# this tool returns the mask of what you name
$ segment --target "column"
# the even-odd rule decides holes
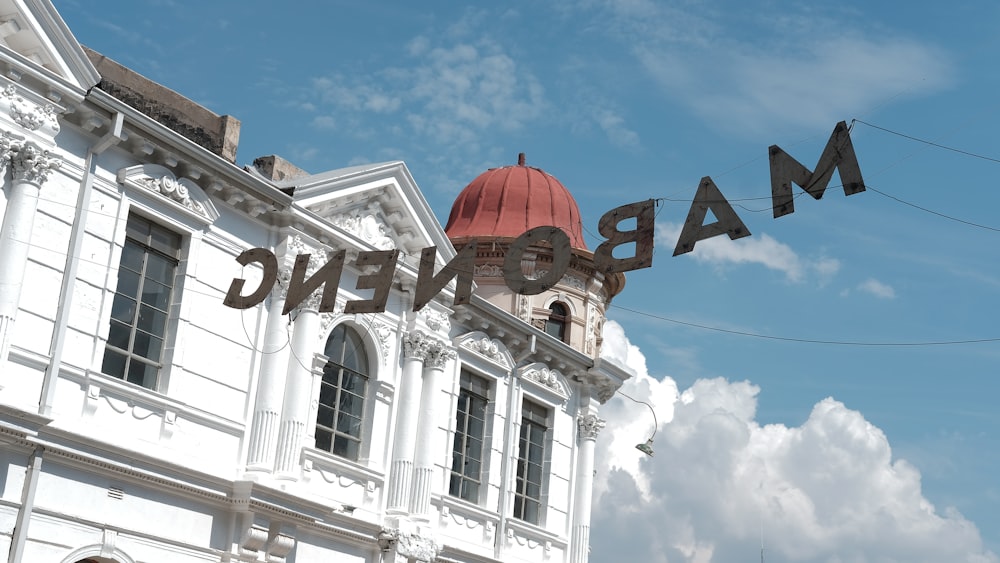
[[[322,292],[315,292],[289,314],[294,316],[293,328],[282,407],[275,463],[275,472],[280,477],[297,480],[299,473],[299,462],[308,424],[314,422],[308,420],[312,395],[315,348],[318,340],[319,320],[318,307]]]
[[[283,282],[276,284],[270,295],[267,311],[267,322],[265,330],[260,369],[250,439],[247,464],[248,471],[270,472],[274,465],[275,448],[280,422],[291,342],[287,325],[289,318],[282,314],[288,285],[288,270],[282,270],[279,275]]]
[[[592,413],[582,414],[577,418],[578,430],[578,450],[575,483],[575,492],[572,533],[570,551],[570,563],[587,563],[589,554],[589,538],[593,487],[594,453],[597,434],[604,427],[605,422]]]
[[[422,383],[421,374],[431,340],[420,331],[405,333],[402,340],[403,348],[403,364],[399,387],[396,394],[398,407],[397,411],[388,489],[387,511],[405,512],[408,507],[412,469]]]
[[[436,410],[436,402],[441,392],[440,385],[441,377],[445,364],[456,356],[454,351],[441,342],[435,341],[430,344],[424,364],[422,389],[420,398],[419,419],[417,427],[412,489],[410,500],[410,513],[416,516],[426,516],[429,510],[435,462],[439,460],[441,452],[436,449],[434,439],[439,423]]]
[[[60,166],[61,161],[49,157],[49,153],[33,142],[14,139],[6,132],[0,138],[0,168],[10,163],[13,174],[13,181],[0,233],[0,373],[7,359],[13,327],[22,289],[35,213],[41,186],[47,178],[49,173]]]

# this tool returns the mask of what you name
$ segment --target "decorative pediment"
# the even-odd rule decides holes
[[[505,370],[509,370],[513,365],[513,361],[511,355],[505,345],[497,339],[492,339],[484,333],[479,331],[474,331],[458,337],[454,340],[455,346],[461,350],[467,350],[472,352]]]
[[[545,364],[540,362],[536,362],[523,367],[518,370],[521,380],[541,390],[554,394],[563,400],[568,399],[570,392],[570,388],[564,376],[557,370],[551,369]]]
[[[387,225],[378,213],[368,213],[363,210],[355,210],[355,211],[327,217],[333,224],[380,250],[390,250],[398,247],[397,239],[401,236]]]
[[[24,70],[29,70],[32,64],[58,76],[64,84],[70,84],[78,88],[80,95],[98,82],[101,78],[83,50],[49,0],[30,1],[12,0],[0,0],[0,46],[5,52],[3,58],[9,58]]]
[[[168,168],[154,164],[144,164],[120,169],[117,174],[117,181],[125,186],[140,189],[156,195],[163,200],[186,211],[202,222],[210,223],[219,217],[219,212],[205,192],[193,181],[187,178],[177,178]]]

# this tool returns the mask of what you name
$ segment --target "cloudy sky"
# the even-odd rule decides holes
[[[1000,6],[994,0],[806,3],[781,0],[607,0],[510,2],[477,8],[450,2],[291,1],[281,6],[256,0],[189,3],[155,0],[104,3],[98,13],[81,0],[56,0],[56,5],[80,42],[243,124],[238,160],[243,165],[264,154],[279,154],[312,173],[367,162],[403,159],[442,221],[459,189],[486,168],[516,163],[517,152],[558,178],[578,197],[592,249],[601,213],[622,204],[657,197],[657,250],[652,268],[629,273],[627,287],[610,309],[605,351],[637,371],[624,391],[653,405],[658,419],[652,459],[633,449],[655,429],[647,407],[616,397],[605,408],[592,537],[594,562],[627,559],[678,562],[756,561],[763,538],[767,561],[842,562],[1000,562],[1000,415],[994,405],[1000,379],[1000,331],[989,312],[1000,290],[998,143],[1000,75],[993,71],[1000,48]],[[836,174],[823,200],[797,197],[794,214],[772,219],[767,148],[776,144],[811,169],[838,120],[848,122],[868,191],[845,198]],[[671,256],[696,188],[710,175],[753,235],[734,242],[722,237],[700,242],[691,254]]]

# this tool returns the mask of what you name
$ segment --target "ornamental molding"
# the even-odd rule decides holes
[[[4,105],[8,114],[15,123],[28,131],[36,131],[41,130],[53,136],[59,132],[58,115],[53,104],[40,105],[28,100],[17,92],[17,88],[12,84],[6,87],[0,95],[0,104]]]
[[[329,218],[333,225],[356,236],[380,250],[390,250],[396,248],[396,243],[389,235],[393,231],[373,214],[365,214],[359,211],[351,213],[342,214]]]
[[[432,537],[413,533],[402,532],[396,529],[383,529],[378,536],[378,543],[381,550],[386,551],[394,549],[400,555],[406,558],[413,558],[419,563],[431,563],[435,561],[443,547]]]
[[[49,151],[42,148],[32,141],[17,139],[5,131],[0,139],[0,167],[4,166],[9,163],[12,170],[14,181],[29,183],[39,187],[46,181],[50,173],[61,166],[61,158],[51,157]]]
[[[389,355],[390,345],[390,338],[393,332],[392,327],[384,323],[378,322],[374,322],[371,328],[371,331],[379,347],[382,365],[385,366]]]
[[[552,392],[564,399],[569,397],[569,389],[562,374],[557,370],[548,368],[545,364],[537,362],[524,367],[520,371],[520,377],[524,380],[532,382],[547,390]]]
[[[588,414],[577,417],[578,433],[579,439],[584,439],[595,440],[598,434],[606,425],[607,422],[593,414]]]
[[[188,211],[208,223],[214,222],[219,216],[218,211],[202,188],[191,179],[183,177],[179,178],[168,168],[154,164],[142,164],[120,169],[117,173],[117,181],[122,185],[140,189],[146,192],[155,194],[162,199]]]
[[[434,339],[428,347],[426,356],[424,360],[424,364],[425,368],[442,369],[447,362],[457,357],[456,351],[443,342],[435,340]]]
[[[564,285],[578,290],[583,292],[587,291],[585,282],[577,277],[566,274],[557,282],[557,285]],[[535,271],[533,275],[526,276],[530,279],[541,279],[548,275],[549,271],[547,270],[541,269]]]
[[[448,314],[443,312],[433,310],[428,308],[424,308],[418,313],[424,320],[427,325],[432,331],[446,333],[450,330],[451,326]]]
[[[502,278],[504,274],[501,266],[494,264],[483,264],[481,265],[475,265],[473,273],[474,277],[491,277]]]
[[[475,331],[458,337],[455,341],[456,346],[474,353],[485,358],[491,362],[509,370],[513,365],[510,353],[505,345],[500,341],[496,339],[492,339],[483,332]]]

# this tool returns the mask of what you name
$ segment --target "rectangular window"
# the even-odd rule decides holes
[[[130,214],[126,225],[126,238],[122,252],[116,291],[113,302],[108,340],[101,372],[150,389],[156,389],[164,345],[175,272],[179,261],[181,246],[181,236],[139,216]]]
[[[525,400],[522,407],[522,417],[520,431],[514,507],[514,517],[537,525],[540,520],[543,479],[543,469],[548,429],[547,420],[549,415],[546,408]]]
[[[456,428],[453,445],[453,456],[449,494],[473,502],[478,502],[480,489],[489,386],[489,381],[463,370],[461,373],[458,406],[456,414]]]

